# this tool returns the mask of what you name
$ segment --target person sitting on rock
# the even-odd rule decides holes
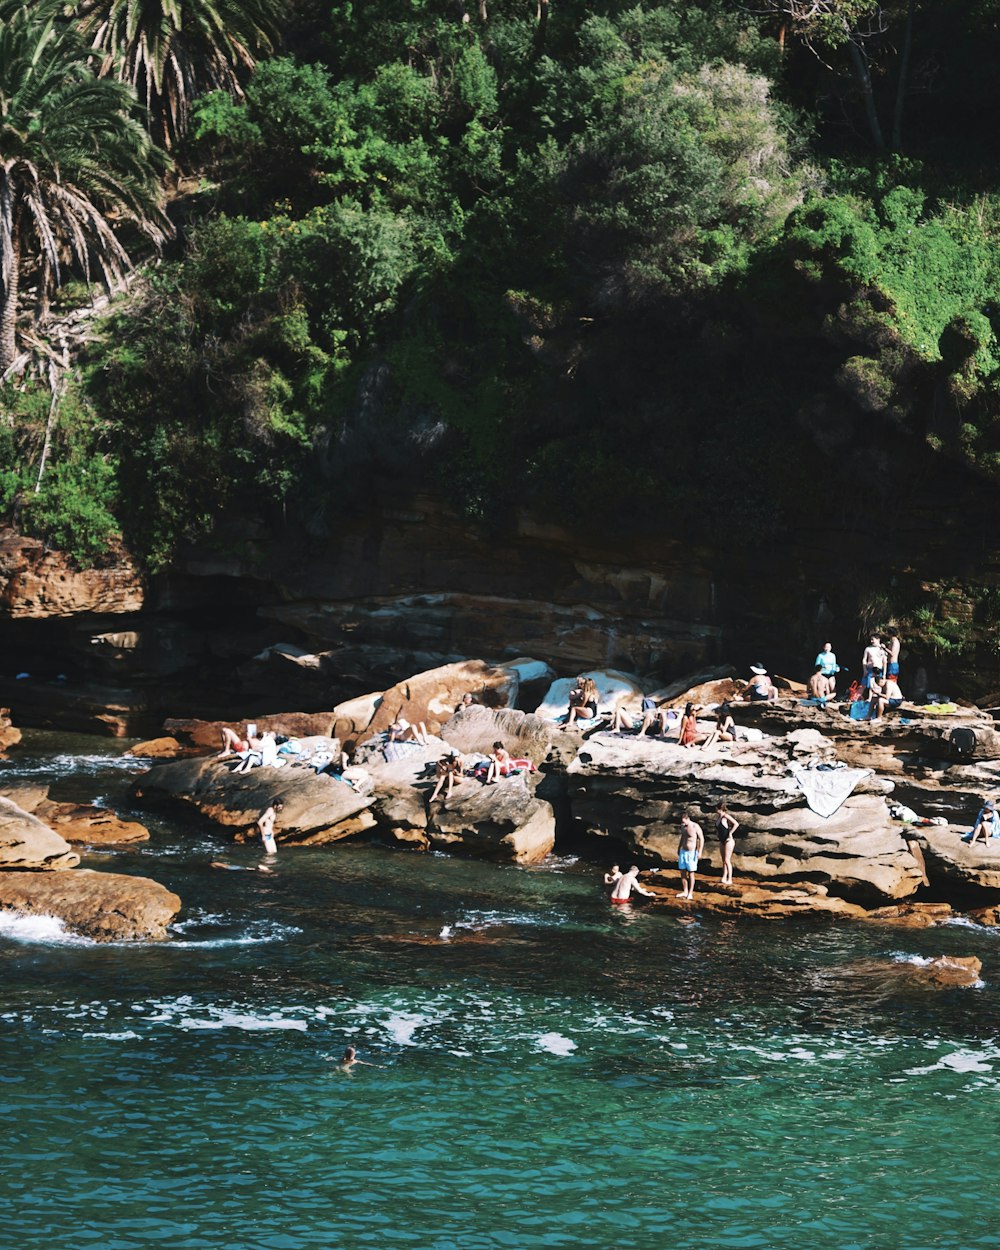
[[[455,709],[455,714],[476,705],[476,700],[471,692],[465,692],[462,696],[459,703]]]
[[[903,703],[903,695],[895,677],[883,676],[881,670],[874,670],[871,676],[869,691],[870,706],[869,720],[879,720],[885,711],[898,709]]]
[[[694,703],[689,701],[686,705],[680,722],[677,741],[680,746],[691,749],[697,746],[697,717]]]
[[[278,751],[274,732],[266,731],[261,737],[259,744],[259,749],[251,749],[233,771],[234,773],[244,773],[255,767],[280,767],[284,765],[284,761],[278,758]]]
[[[636,713],[628,710],[624,705],[614,708],[610,725],[605,732],[613,732],[622,733],[634,731],[638,722],[636,718]]]
[[[777,699],[777,690],[772,681],[765,666],[759,664],[751,665],[752,676],[736,698],[741,700],[756,701],[773,701]]]
[[[993,800],[985,800],[977,816],[972,830],[961,839],[970,844],[975,844],[981,837],[984,844],[988,846],[991,839],[1000,838],[1000,818]]]
[[[425,723],[419,721],[415,726],[399,714],[396,719],[391,723],[388,729],[388,743],[396,742],[413,741],[424,746],[429,746],[429,741]]]
[[[830,642],[825,642],[822,649],[817,655],[815,663],[827,680],[828,688],[828,698],[834,698],[836,691],[836,674],[841,671]]]
[[[439,796],[442,789],[446,789],[445,799],[450,798],[454,785],[462,781],[462,762],[458,751],[452,751],[438,760],[435,769],[436,784],[429,801],[434,802]]]
[[[595,683],[591,678],[581,675],[577,680],[577,684],[570,693],[567,717],[565,727],[569,728],[578,720],[594,720],[598,714],[598,693]]]
[[[808,683],[808,694],[810,698],[825,703],[830,695],[830,679],[825,675],[821,666],[817,666]]]
[[[638,731],[638,736],[647,736],[659,734],[665,737],[669,736],[670,731],[676,726],[679,719],[678,713],[672,708],[664,704],[657,705],[654,700],[643,698],[643,719]]]
[[[731,743],[736,741],[736,727],[727,705],[723,704],[716,710],[716,724],[712,731],[702,745],[702,751],[712,747],[716,742]]]
[[[514,764],[509,752],[505,748],[502,742],[495,741],[489,759],[489,763],[484,784],[497,784],[500,776],[507,776],[514,771]]]

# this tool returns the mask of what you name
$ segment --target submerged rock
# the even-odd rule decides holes
[[[81,869],[45,873],[0,873],[0,910],[28,916],[51,916],[60,919],[74,933],[99,941],[158,939],[166,937],[166,929],[182,905],[179,897],[157,882],[146,878]]]
[[[375,820],[369,811],[373,799],[361,795],[344,782],[301,768],[255,768],[244,774],[233,773],[226,765],[210,757],[159,763],[138,779],[133,790],[138,798],[181,803],[222,826],[247,830],[271,803],[279,800],[284,806],[277,816],[274,833],[277,842],[311,844],[336,841],[373,826]]]
[[[50,870],[71,868],[79,863],[79,856],[66,841],[39,819],[25,811],[9,799],[0,797],[0,870]]]

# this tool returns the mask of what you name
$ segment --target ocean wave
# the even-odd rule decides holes
[[[62,919],[47,915],[26,915],[6,913],[0,913],[0,937],[23,943],[37,943],[47,945],[93,946],[97,944],[93,940],[68,931]]]

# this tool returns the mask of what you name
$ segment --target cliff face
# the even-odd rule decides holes
[[[732,542],[700,547],[678,540],[667,508],[661,530],[603,531],[597,510],[582,510],[559,526],[517,514],[501,534],[488,534],[462,520],[448,502],[426,494],[372,509],[322,542],[300,534],[219,533],[214,551],[190,551],[147,590],[135,564],[125,556],[106,569],[74,571],[60,555],[7,531],[0,540],[0,636],[4,657],[0,701],[11,704],[16,723],[94,728],[96,716],[110,732],[154,732],[165,715],[220,715],[330,707],[347,697],[387,686],[411,673],[467,656],[501,659],[529,653],[565,672],[609,666],[662,680],[723,660],[743,664],[759,656],[776,670],[802,676],[825,637],[833,639],[844,663],[857,665],[859,627],[894,616],[894,602],[912,601],[921,587],[950,585],[963,577],[987,586],[1000,581],[988,534],[916,493],[909,510],[894,510],[891,533],[841,499],[827,499],[818,488],[815,509],[764,551],[747,544],[740,533],[738,489],[724,500],[733,521]],[[1000,684],[992,668],[981,664],[950,670],[955,692],[972,695]],[[933,664],[933,657],[910,647],[909,666]],[[320,660],[295,664],[294,647]],[[32,672],[32,681],[13,681],[20,671]],[[292,643],[292,654],[268,649]],[[39,685],[62,675],[61,686]]]

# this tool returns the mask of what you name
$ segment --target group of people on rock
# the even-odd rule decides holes
[[[696,877],[700,861],[705,851],[705,836],[693,810],[687,810],[681,818],[677,852],[681,889],[677,893],[678,898],[689,900],[694,898]],[[741,824],[732,816],[724,802],[720,802],[714,809],[714,829],[719,848],[722,871],[720,885],[733,885],[733,871],[732,858],[735,847],[735,835]],[[630,902],[632,890],[643,896],[654,897],[654,892],[645,888],[638,880],[640,869],[635,864],[623,873],[617,864],[604,874],[605,885],[611,886],[610,903],[620,905]]]
[[[878,720],[889,710],[895,710],[902,706],[904,698],[898,682],[901,641],[897,627],[888,627],[884,640],[880,632],[871,633],[861,658],[861,682],[852,687],[852,697],[869,703],[867,719]],[[830,642],[826,642],[816,658],[814,671],[808,683],[808,691],[811,698],[823,703],[836,698],[836,678],[841,669]]]

